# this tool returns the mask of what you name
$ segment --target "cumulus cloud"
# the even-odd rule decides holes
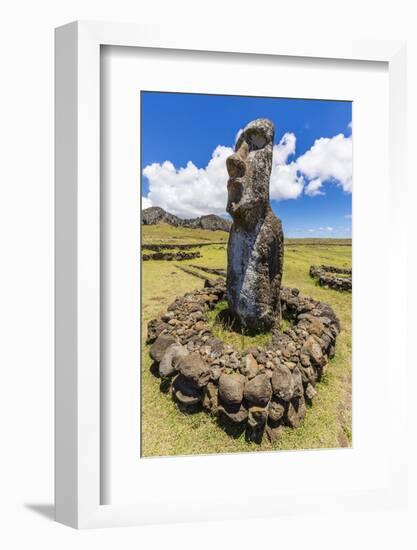
[[[274,165],[272,169],[270,187],[270,196],[272,200],[277,200],[296,199],[301,195],[304,185],[304,178],[297,173],[297,167],[295,161],[289,164]]]
[[[331,138],[323,138],[317,139],[309,150],[297,159],[297,164],[298,168],[309,180],[318,179],[322,181],[333,181],[342,187],[345,192],[352,192],[352,138],[344,136],[344,134],[339,134]]]
[[[214,150],[211,158],[206,167],[200,169],[190,160],[185,167],[176,168],[170,160],[161,163],[155,163],[144,167],[143,174],[149,181],[149,191],[147,196],[142,198],[142,207],[159,206],[181,217],[195,217],[212,213],[224,215],[227,198],[227,178],[226,159],[234,150],[230,147],[219,145]],[[285,133],[278,144],[273,147],[273,156],[270,189],[271,200],[280,200],[297,199],[303,192],[312,197],[324,194],[324,182],[330,181],[339,185],[347,192],[352,192],[352,139],[341,134],[330,138],[318,138],[311,148],[299,157],[295,159],[296,137],[293,133]]]
[[[277,165],[281,165],[286,164],[289,157],[290,156],[295,154],[296,146],[296,136],[292,133],[285,133],[278,144],[274,146],[273,151],[273,163]]]
[[[233,152],[232,148],[218,145],[214,151],[208,165],[204,168],[198,168],[190,160],[186,166],[178,169],[169,160],[161,164],[157,163],[146,166],[142,172],[149,182],[149,192],[147,198],[153,205],[162,207],[168,211],[181,217],[195,217],[211,213],[224,214],[227,200],[227,190],[226,185],[227,179],[226,158]]]
[[[273,147],[273,156],[270,186],[270,196],[272,200],[278,200],[295,199],[299,197],[303,190],[304,184],[304,178],[298,173],[296,161],[288,162],[289,157],[295,154],[296,144],[296,136],[292,133],[286,133],[281,139],[279,143]]]

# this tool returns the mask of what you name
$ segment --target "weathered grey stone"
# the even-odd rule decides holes
[[[243,404],[239,404],[241,405],[233,406],[229,407],[221,405],[218,406],[218,410],[219,416],[227,420],[237,424],[241,424],[247,421],[248,417],[248,411]]]
[[[294,391],[293,396],[296,397],[302,397],[304,393],[303,385],[302,380],[302,375],[300,369],[297,367],[292,371],[292,375],[294,384]]]
[[[330,306],[298,293],[297,289],[282,287],[280,297],[284,315],[294,323],[286,330],[273,329],[271,339],[268,344],[242,352],[216,338],[206,320],[204,312],[214,307],[213,295],[222,301],[226,296],[226,289],[223,281],[210,283],[209,290],[196,290],[176,299],[167,313],[149,323],[153,338],[157,330],[162,330],[151,349],[154,361],[159,363],[159,374],[166,379],[161,383],[161,391],[168,390],[180,410],[189,413],[202,409],[217,417],[227,432],[237,438],[246,428],[246,438],[260,443],[264,434],[272,441],[280,436],[283,424],[293,427],[299,426],[306,413],[306,399],[309,404],[316,393],[314,386],[328,367],[329,358],[334,351],[337,334],[341,331],[339,321]],[[225,399],[219,397],[219,380],[222,375],[222,389]],[[155,364],[151,370],[155,374]],[[286,309],[289,303],[292,309]]]
[[[227,297],[231,312],[239,320],[243,327],[255,332],[270,329],[280,319],[280,302],[279,298],[283,263],[283,234],[281,222],[274,214],[270,206],[269,195],[274,129],[272,122],[266,119],[258,119],[248,124],[238,138],[234,153],[226,161],[229,176],[227,210],[233,219],[228,246]]]
[[[150,354],[153,360],[158,363],[162,360],[164,354],[167,348],[176,342],[175,338],[169,334],[160,334],[150,348]]]
[[[227,404],[236,405],[240,404],[243,399],[243,391],[245,383],[245,377],[238,373],[234,373],[232,374],[221,374],[219,381],[219,395],[222,402]]]
[[[320,285],[329,288],[345,291],[352,291],[352,269],[332,266],[320,265],[322,266],[310,266],[310,276],[317,279]],[[349,277],[338,277],[337,274],[351,275]]]
[[[268,415],[267,407],[252,406],[249,410],[247,427],[246,434],[246,438],[251,441],[259,443],[262,439]]]
[[[148,344],[150,344],[154,342],[161,333],[162,332],[168,327],[168,324],[160,319],[153,319],[148,323],[147,340],[146,340]]]
[[[252,428],[261,428],[265,426],[268,416],[268,412],[267,408],[255,406],[249,408],[248,421],[248,425]]]
[[[218,388],[213,382],[209,382],[204,389],[203,398],[203,409],[210,413],[216,416],[218,407]]]
[[[198,353],[194,353],[180,359],[177,367],[180,373],[193,385],[198,388],[201,388],[209,382],[211,373],[210,371],[210,367],[201,357]]]
[[[309,400],[313,400],[317,393],[316,389],[314,388],[312,384],[308,383],[305,390],[305,394],[306,396]]]
[[[271,381],[273,393],[276,396],[285,401],[289,401],[293,397],[294,391],[294,380],[291,371],[284,365],[276,366],[273,372]]]
[[[220,366],[218,365],[211,365],[210,370],[210,376],[211,380],[216,381],[219,379],[222,373],[222,370]]]
[[[200,403],[202,399],[202,392],[192,385],[188,379],[181,375],[179,375],[174,382],[174,393],[177,400],[182,404],[186,406],[192,406],[196,405]]]
[[[255,405],[262,406],[266,406],[271,398],[272,394],[271,385],[269,379],[266,375],[261,373],[256,376],[252,379],[247,382],[244,389],[244,396],[246,400]]]
[[[178,343],[173,343],[166,349],[164,354],[159,365],[159,373],[161,377],[167,377],[172,376],[176,372],[176,368],[180,359],[188,355],[188,351],[185,347]]]
[[[286,415],[286,421],[289,426],[293,428],[299,427],[306,414],[306,410],[305,401],[303,397],[295,398],[290,401],[288,407]]]
[[[268,423],[265,429],[265,433],[271,443],[273,443],[279,439],[283,432],[283,425],[271,426]]]
[[[249,379],[253,378],[257,375],[259,371],[259,367],[257,362],[253,355],[249,353],[244,357],[243,361],[243,365],[241,369],[242,373],[243,374]]]
[[[317,366],[321,366],[323,362],[323,355],[322,350],[319,344],[313,336],[309,336],[302,348],[300,354],[303,363],[304,365],[305,357],[306,355],[310,359],[311,363]]]
[[[269,419],[273,425],[274,424],[275,424],[282,420],[284,416],[286,407],[285,407],[284,403],[273,400],[270,401],[268,413],[269,413]]]

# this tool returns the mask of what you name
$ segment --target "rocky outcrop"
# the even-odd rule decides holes
[[[326,265],[322,265],[320,266],[311,266],[309,272],[310,276],[316,279],[319,285],[324,287],[338,290],[352,292],[352,269],[348,268],[342,268]],[[337,276],[341,274],[345,276]]]
[[[227,297],[231,312],[244,328],[252,332],[264,331],[269,329],[280,320],[280,300],[279,295],[282,275],[284,246],[281,221],[276,217],[270,206],[269,191],[274,133],[274,125],[267,119],[258,119],[248,124],[242,132],[236,144],[234,153],[226,161],[229,176],[227,212],[233,217],[228,246]]]
[[[192,219],[183,219],[166,211],[159,207],[150,207],[142,211],[142,225],[155,225],[161,223],[165,223],[177,227],[183,227],[195,229],[203,229],[215,231],[217,230],[229,232],[231,224],[230,221],[213,214],[203,216]]]
[[[279,437],[284,426],[296,428],[301,424],[306,413],[306,403],[312,403],[317,392],[315,386],[328,367],[330,359],[334,354],[337,335],[340,329],[339,322],[330,306],[300,294],[296,288],[281,288],[280,297],[282,316],[292,324],[285,331],[274,330],[268,345],[255,347],[242,352],[215,337],[210,326],[206,321],[207,313],[215,307],[218,302],[226,299],[226,287],[223,279],[205,282],[205,287],[178,297],[163,315],[149,322],[147,342],[150,346],[150,353],[160,377],[168,384],[170,394],[181,411],[187,413],[202,409],[217,418],[220,425],[226,429],[243,430],[250,441],[260,442],[265,435],[272,441]]]

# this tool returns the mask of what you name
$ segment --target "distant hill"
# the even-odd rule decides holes
[[[183,227],[195,229],[216,230],[230,232],[231,222],[214,214],[206,215],[192,219],[183,219],[166,211],[159,207],[150,207],[142,211],[142,225],[156,225],[161,223],[165,223],[177,227]]]

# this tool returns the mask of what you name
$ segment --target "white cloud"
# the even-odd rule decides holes
[[[297,167],[295,162],[280,165],[278,164],[273,164],[270,186],[270,198],[273,200],[295,199],[299,197],[303,190],[304,184],[304,178],[300,175],[297,174]]]
[[[145,197],[142,197],[142,210],[148,208],[152,206],[152,202],[149,198]]]
[[[286,164],[289,156],[294,155],[296,147],[296,136],[292,133],[285,133],[278,144],[273,147],[273,163],[279,165]]]
[[[322,182],[320,178],[319,178],[312,180],[306,185],[305,189],[305,193],[310,196],[324,195],[324,192],[319,189],[322,187]]]
[[[328,180],[333,181],[340,185],[346,192],[352,192],[352,138],[344,136],[343,134],[339,134],[331,138],[323,138],[317,139],[311,148],[305,153],[297,159],[297,168],[310,180],[315,179],[319,179],[323,182]]]
[[[352,219],[352,214],[347,214],[343,217],[346,219]]]
[[[270,196],[272,200],[276,200],[295,199],[299,197],[303,190],[304,184],[304,179],[297,171],[297,166],[296,162],[287,163],[289,157],[295,153],[296,143],[296,136],[292,133],[286,133],[281,139],[279,143],[273,147],[273,156],[270,189]]]
[[[227,192],[226,183],[228,178],[225,159],[233,152],[232,148],[218,145],[213,152],[212,157],[205,168],[198,168],[190,160],[186,166],[178,169],[169,160],[161,164],[157,163],[146,166],[143,171],[149,182],[149,192],[146,198],[151,201],[152,205],[159,206],[172,213],[182,217],[195,217],[211,213],[224,214],[227,200]]]
[[[176,168],[172,162],[155,163],[145,167],[143,173],[149,182],[149,194],[142,198],[142,207],[159,206],[172,213],[182,217],[194,217],[212,213],[224,215],[227,201],[227,178],[226,159],[234,150],[230,147],[217,145],[206,168],[199,168],[190,160],[185,167]],[[273,148],[273,156],[270,189],[271,200],[280,200],[297,199],[303,192],[312,197],[324,194],[324,183],[329,180],[339,185],[347,192],[351,192],[352,184],[352,139],[341,134],[330,138],[318,138],[310,149],[296,160],[289,160],[296,152],[296,135],[287,132]]]

